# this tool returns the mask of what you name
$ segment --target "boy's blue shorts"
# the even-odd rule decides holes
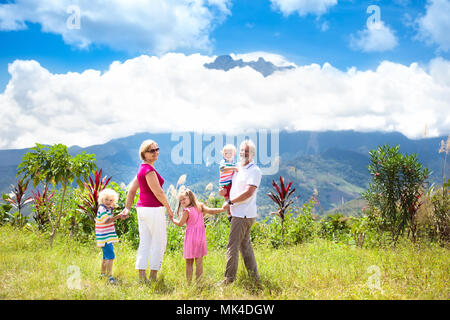
[[[113,247],[113,243],[107,243],[102,247],[103,255],[103,259],[106,260],[110,260],[115,259],[114,249]]]

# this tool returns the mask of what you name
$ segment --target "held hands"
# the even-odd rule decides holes
[[[166,209],[168,213],[169,218],[172,222],[173,221],[174,215],[174,214],[171,208],[169,207],[171,206],[167,207]]]
[[[120,215],[121,220],[125,220],[125,219],[129,218],[129,211],[126,207],[119,215]]]
[[[222,206],[222,210],[225,211],[229,210],[229,208],[230,206],[228,202],[224,202]]]
[[[172,211],[172,216],[169,215],[169,220],[176,225],[181,227],[183,226],[185,222],[184,215],[186,212],[188,215],[189,211],[185,208],[183,209],[183,213],[181,217],[178,217],[178,221],[177,219],[176,221]]]

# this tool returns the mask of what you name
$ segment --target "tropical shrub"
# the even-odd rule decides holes
[[[360,217],[350,217],[350,227],[353,238],[353,243],[358,247],[363,248],[366,243],[373,244],[376,238],[375,235],[376,229],[371,222],[369,216],[364,216]]]
[[[22,214],[23,209],[33,201],[33,197],[26,197],[25,194],[28,187],[29,181],[25,181],[22,179],[17,182],[17,185],[11,185],[12,191],[8,194],[3,194],[3,200],[17,210],[16,213],[10,214],[9,220],[12,224],[17,226],[21,228],[26,225],[28,221],[28,217]]]
[[[289,242],[294,244],[298,244],[306,242],[312,239],[316,236],[318,232],[313,214],[313,210],[316,203],[316,200],[312,198],[307,202],[299,209],[297,214],[292,219],[287,233],[288,235]]]
[[[266,218],[261,221],[255,221],[250,231],[250,238],[252,243],[265,246],[268,245],[269,241],[267,234],[268,234],[267,226],[267,222],[270,217],[271,216],[267,216]]]
[[[272,201],[276,204],[278,210],[275,212],[270,212],[280,218],[281,232],[281,240],[284,244],[284,238],[285,230],[284,226],[285,220],[285,216],[288,211],[290,206],[293,202],[293,199],[290,199],[294,191],[295,193],[295,188],[291,188],[293,183],[294,182],[289,182],[287,187],[284,182],[284,179],[281,175],[279,179],[281,184],[279,186],[273,179],[272,185],[277,193],[271,191],[267,194]]]
[[[42,193],[38,189],[36,192],[32,192],[34,203],[34,213],[33,217],[38,227],[38,230],[43,231],[47,226],[49,222],[49,216],[54,208],[54,203],[52,199],[56,192],[49,192],[48,186],[46,186]]]
[[[273,248],[279,248],[285,244],[288,244],[284,240],[283,235],[284,229],[289,227],[290,222],[291,218],[291,208],[284,214],[283,220],[279,219],[275,216],[267,216],[263,221],[266,225],[264,229],[268,244]]]
[[[350,218],[345,216],[340,213],[334,213],[336,214],[331,214],[324,218],[320,222],[320,228],[319,233],[321,237],[332,241],[348,243],[351,238],[352,238],[352,234],[350,224]]]
[[[102,169],[94,172],[94,179],[91,178],[91,176],[88,176],[88,181],[83,182],[84,187],[86,191],[82,199],[82,204],[78,204],[79,211],[89,216],[89,218],[95,223],[95,218],[97,214],[98,208],[98,196],[100,192],[106,188],[112,177],[107,178],[106,176],[101,179],[102,173]]]
[[[6,223],[10,223],[11,218],[12,220],[12,216],[10,213],[11,208],[12,210],[12,205],[8,203],[2,203],[4,204],[0,204],[0,225],[2,225]],[[2,195],[2,200],[3,198],[8,195],[3,194],[5,195]]]
[[[383,145],[377,149],[369,151],[370,157],[369,171],[373,178],[372,182],[369,186],[367,192],[363,193],[363,197],[367,200],[369,207],[378,209],[381,215],[380,221],[384,230],[388,230],[391,234],[392,240],[394,244],[407,227],[408,227],[414,242],[416,238],[416,216],[421,203],[422,190],[428,176],[428,169],[424,168],[417,159],[417,155],[403,155],[399,153],[399,146],[391,147],[387,145]]]
[[[440,241],[446,242],[450,242],[450,179],[445,183],[443,184],[441,188],[435,188],[432,186],[429,191],[429,195],[433,208],[433,213],[432,217],[436,230],[437,235]]]

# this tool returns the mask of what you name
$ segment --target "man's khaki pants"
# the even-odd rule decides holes
[[[251,227],[255,221],[255,218],[242,218],[232,216],[231,225],[227,249],[227,262],[226,266],[225,277],[228,282],[232,282],[235,280],[238,267],[239,251],[241,252],[243,260],[249,275],[254,277],[257,281],[259,278],[258,269],[250,239],[250,233]]]

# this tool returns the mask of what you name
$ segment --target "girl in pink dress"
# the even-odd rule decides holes
[[[174,220],[174,218],[169,216],[170,220],[175,224],[181,227],[186,224],[183,256],[186,260],[186,274],[187,282],[190,283],[192,279],[194,260],[196,267],[196,280],[199,280],[203,272],[203,258],[207,253],[206,234],[204,220],[204,214],[218,214],[225,211],[221,208],[210,208],[201,203],[198,202],[193,192],[187,188],[182,188],[178,194],[179,202],[177,213],[178,217],[181,207],[183,207],[183,211],[179,220]]]

